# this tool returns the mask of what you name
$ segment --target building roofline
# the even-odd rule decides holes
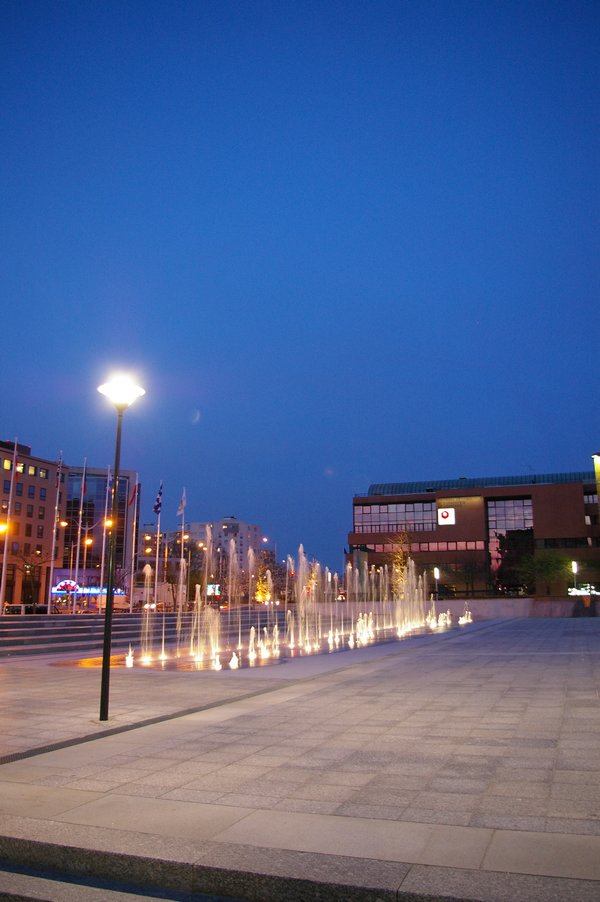
[[[500,476],[471,478],[463,477],[455,479],[394,483],[381,483],[371,484],[366,496],[404,495],[411,494],[423,494],[449,490],[510,486],[529,486],[549,484],[595,483],[596,479],[594,471],[575,472],[544,474],[530,474],[518,476]],[[363,494],[354,497],[365,497]]]

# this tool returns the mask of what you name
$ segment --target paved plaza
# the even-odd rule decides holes
[[[100,670],[64,666],[64,659],[44,657],[3,660],[0,665],[0,898],[103,900],[232,898],[238,900],[387,900],[448,899],[488,902],[598,902],[600,892],[600,619],[546,619],[481,621],[450,631],[336,654],[305,657],[274,666],[217,673],[114,669],[111,675],[110,721],[98,723]]]

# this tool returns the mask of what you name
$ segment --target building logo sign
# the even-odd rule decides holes
[[[439,508],[437,514],[437,519],[438,525],[455,525],[456,521],[455,510],[454,508]]]

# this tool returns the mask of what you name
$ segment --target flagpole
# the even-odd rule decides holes
[[[80,559],[81,539],[84,499],[85,493],[86,471],[87,458],[84,458],[80,496],[80,502],[78,523],[77,540],[76,560],[75,569],[74,582],[78,585],[79,567]],[[73,595],[73,613],[75,613],[77,595],[77,591]]]
[[[100,580],[99,609],[102,610],[102,597],[104,593],[104,575],[105,563],[107,522],[111,480],[111,469],[109,465],[107,468],[107,476],[105,498],[105,504],[102,537],[101,562]]]
[[[159,571],[160,535],[160,511],[157,516],[156,543],[155,579],[155,589],[154,596],[155,610],[157,609],[158,603],[158,585]]]
[[[133,499],[132,539],[131,546],[131,567],[129,593],[130,597],[130,614],[133,613],[133,597],[135,566],[135,542],[137,521],[138,503],[138,474],[136,471],[136,476]]]
[[[62,449],[59,453],[59,460],[57,466],[54,516],[54,526],[52,538],[51,558],[49,576],[49,581],[47,601],[47,614],[50,615],[52,610],[52,591],[54,575],[57,536],[59,521],[59,501],[63,459],[62,460]]]
[[[184,592],[187,584],[187,580],[184,581],[185,572],[184,569],[184,543],[185,521],[186,491],[183,487],[180,505],[180,510],[182,519],[181,526],[181,543],[180,566],[180,587],[178,592],[177,607],[177,620],[178,636],[184,605]]]
[[[154,598],[155,610],[157,610],[158,602],[158,588],[159,566],[160,536],[160,519],[162,504],[162,498],[163,482],[161,481],[153,509],[157,516],[156,547],[155,576]]]
[[[6,520],[6,531],[4,535],[4,545],[2,575],[0,581],[0,613],[4,612],[8,559],[8,552],[11,512],[17,461],[17,439],[15,436],[14,445],[10,487]]]

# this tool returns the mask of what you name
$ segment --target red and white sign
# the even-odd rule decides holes
[[[438,525],[455,525],[456,520],[455,513],[455,508],[438,508]]]

